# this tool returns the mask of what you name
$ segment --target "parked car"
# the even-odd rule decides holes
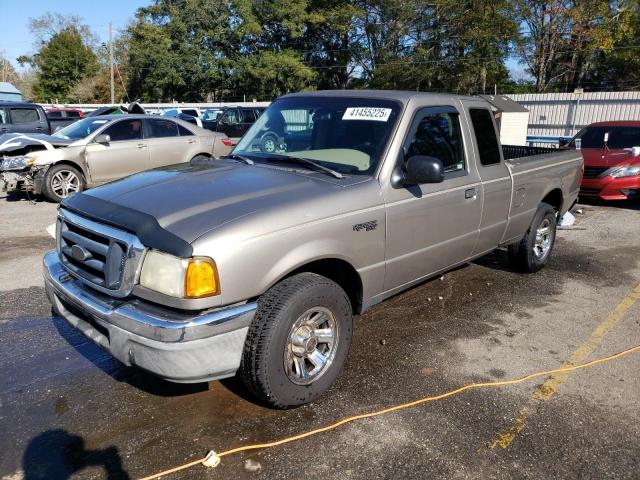
[[[593,197],[605,200],[622,200],[636,198],[640,198],[640,121],[615,121],[594,123],[581,130],[569,143],[569,148],[579,148],[584,158],[585,169],[580,192],[580,197]]]
[[[0,135],[7,133],[36,133],[51,134],[51,127],[44,110],[40,105],[27,102],[16,102],[6,101],[0,103]]]
[[[164,116],[176,117],[180,114],[186,114],[195,117],[201,117],[202,113],[200,109],[196,107],[187,107],[185,108],[179,107],[165,110],[162,114]]]
[[[220,135],[175,119],[131,114],[88,117],[66,127],[52,135],[4,135],[0,137],[0,155],[3,159],[0,165],[0,176],[6,191],[26,191],[44,195],[50,201],[58,202],[76,192],[144,170],[172,164],[188,162],[193,159],[216,157],[228,151],[219,140]]]
[[[84,113],[81,109],[63,108],[58,108],[54,109],[49,109],[46,111],[46,115],[51,127],[52,132],[55,132],[76,121],[84,117]]]
[[[222,108],[207,108],[202,114],[201,118],[202,120],[211,121],[215,121],[224,113],[224,109]]]
[[[579,152],[530,148],[501,148],[490,105],[480,98],[425,93],[357,90],[351,91],[307,92],[285,96],[275,101],[243,137],[230,157],[206,164],[174,166],[143,173],[66,198],[57,212],[57,249],[43,257],[46,291],[58,314],[121,361],[177,382],[197,382],[239,375],[252,393],[274,407],[289,408],[315,400],[333,384],[343,368],[352,337],[352,317],[407,288],[505,245],[513,262],[526,273],[542,269],[549,261],[555,240],[557,219],[577,201],[583,161]],[[272,152],[262,150],[261,134],[274,130],[280,138]]]
[[[208,120],[202,119],[202,127],[217,132],[225,134],[228,138],[231,146],[235,146],[239,140],[257,120],[264,110],[264,107],[224,107],[222,114],[218,115],[216,120]]]

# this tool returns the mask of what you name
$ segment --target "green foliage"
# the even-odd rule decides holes
[[[69,95],[75,86],[88,75],[93,73],[96,67],[96,57],[91,48],[84,44],[81,34],[74,26],[70,26],[55,34],[50,39],[33,58],[31,62],[38,70],[36,83],[33,87],[33,95],[37,101],[57,100],[62,102],[77,100]]]
[[[467,94],[492,92],[496,86],[500,92],[570,91],[579,86],[588,90],[640,88],[640,3],[636,0],[349,0],[155,0],[137,11],[135,20],[115,41],[117,100],[139,99],[143,101],[197,101],[257,99],[267,100],[289,92],[307,89],[368,88],[443,91]],[[40,43],[36,57],[20,57],[19,62],[32,64],[38,73],[34,92],[38,99],[78,100],[102,102],[109,100],[109,71],[107,51],[79,17],[48,13],[30,21],[30,29]],[[530,77],[518,80],[510,79],[506,64],[517,58]]]

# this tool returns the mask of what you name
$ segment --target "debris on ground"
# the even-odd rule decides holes
[[[250,472],[259,472],[262,468],[261,464],[257,461],[252,459],[248,459],[244,461],[244,469]]]

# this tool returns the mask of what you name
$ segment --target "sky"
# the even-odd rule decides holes
[[[9,59],[16,70],[22,70],[15,60],[19,55],[35,53],[33,36],[29,32],[27,24],[30,17],[37,17],[48,11],[55,13],[80,15],[84,19],[101,41],[107,42],[108,38],[108,23],[112,22],[115,36],[117,29],[123,29],[129,22],[138,8],[150,4],[152,0],[4,0],[0,0],[0,52]],[[507,67],[515,79],[527,77],[523,70],[523,66],[518,64],[514,59],[508,59]]]
[[[37,17],[47,12],[78,15],[84,18],[86,24],[88,24],[101,41],[108,41],[108,23],[112,21],[114,30],[123,29],[133,17],[137,8],[151,4],[150,0],[19,0],[0,0],[0,51],[13,63],[15,68],[20,68],[14,60],[22,54],[34,54],[34,38],[29,32],[27,24],[30,17]]]

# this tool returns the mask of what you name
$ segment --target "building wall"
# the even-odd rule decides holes
[[[528,135],[559,136],[572,136],[583,127],[591,123],[599,121],[622,120],[640,120],[640,92],[590,92],[582,94],[566,93],[538,94],[517,94],[507,96],[530,110]]]
[[[22,101],[22,97],[21,94],[17,93],[5,92],[0,92],[0,101]]]

